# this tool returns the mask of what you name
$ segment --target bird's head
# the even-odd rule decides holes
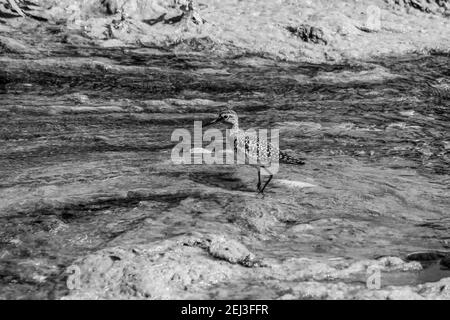
[[[234,126],[238,124],[238,118],[237,114],[233,110],[227,109],[222,111],[221,111],[216,119],[207,124],[206,126],[209,126],[218,123],[224,123],[229,125]]]

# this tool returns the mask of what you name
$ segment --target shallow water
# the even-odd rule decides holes
[[[41,60],[6,57],[0,58],[0,156],[0,298],[57,298],[67,294],[64,270],[75,259],[104,247],[133,243],[145,243],[191,232],[219,232],[238,237],[255,252],[265,258],[284,260],[290,257],[344,257],[348,259],[374,258],[383,255],[404,255],[417,250],[448,250],[449,209],[450,129],[448,102],[434,98],[423,81],[450,77],[450,57],[445,55],[415,56],[339,65],[322,65],[276,62],[254,56],[242,56],[224,59],[195,55],[171,54],[148,49],[65,48],[55,50]],[[176,128],[192,129],[194,120],[210,120],[223,107],[231,107],[239,114],[241,127],[280,128],[280,147],[308,158],[306,167],[282,166],[278,178],[307,182],[319,187],[295,189],[274,181],[268,188],[265,199],[256,196],[256,170],[246,167],[224,166],[175,166],[170,163],[171,133]],[[449,273],[427,268],[427,272],[402,280],[402,276],[394,276],[393,283],[412,284],[438,280]],[[266,285],[253,284],[256,292]],[[215,292],[211,296],[227,295]]]

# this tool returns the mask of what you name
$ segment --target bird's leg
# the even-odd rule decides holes
[[[263,169],[270,175],[268,179],[262,188],[258,188],[259,191],[258,194],[262,194],[264,197],[264,190],[271,180],[273,176],[273,175],[266,167],[262,166]],[[258,174],[260,174],[260,172],[258,169]],[[258,168],[260,168],[259,166]]]
[[[273,175],[270,175],[268,179],[260,191],[261,194],[265,193],[264,192],[264,190],[269,183],[273,177]]]
[[[260,168],[258,165],[257,169],[258,173],[258,177],[257,190],[260,191],[261,185],[261,179]]]

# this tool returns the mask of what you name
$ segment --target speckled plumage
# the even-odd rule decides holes
[[[215,123],[222,122],[231,126],[229,133],[228,139],[234,146],[234,152],[245,156],[245,163],[256,166],[258,170],[258,183],[257,188],[259,193],[263,193],[264,190],[274,175],[266,168],[275,162],[301,165],[305,164],[304,160],[290,155],[279,150],[279,148],[270,143],[265,139],[260,139],[257,134],[251,135],[249,134],[239,128],[238,115],[232,110],[223,110],[219,115],[218,118],[211,122],[210,125]],[[268,180],[261,189],[260,168],[264,168],[270,175]]]
[[[242,152],[246,157],[248,164],[263,165],[269,165],[272,163],[277,161],[281,163],[304,165],[304,161],[301,159],[293,157],[282,151],[271,143],[264,139],[262,140],[256,135],[248,135],[242,130],[233,127],[230,133],[229,139],[234,143],[235,152]]]

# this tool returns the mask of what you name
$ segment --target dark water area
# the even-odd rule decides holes
[[[381,254],[404,256],[410,252],[429,248],[448,249],[449,212],[450,134],[449,100],[436,97],[426,83],[450,76],[450,56],[441,54],[404,57],[335,65],[281,62],[250,55],[222,58],[162,52],[155,49],[123,49],[69,48],[39,59],[0,58],[0,272],[0,298],[58,298],[68,293],[64,271],[75,259],[109,246],[132,242],[140,243],[166,239],[192,231],[215,230],[246,238],[245,244],[263,256],[276,259],[302,256],[368,258]],[[286,191],[276,183],[262,206],[270,210],[250,222],[239,214],[260,202],[254,198],[255,172],[244,168],[204,166],[175,166],[170,163],[170,152],[175,143],[169,140],[174,128],[192,129],[194,120],[208,121],[226,106],[238,112],[241,127],[280,128],[280,147],[308,158],[306,169],[286,168],[280,177],[308,181],[320,186],[320,191]],[[439,280],[449,272],[426,269],[429,275],[415,275],[403,285]],[[301,236],[293,229],[302,226]]]

